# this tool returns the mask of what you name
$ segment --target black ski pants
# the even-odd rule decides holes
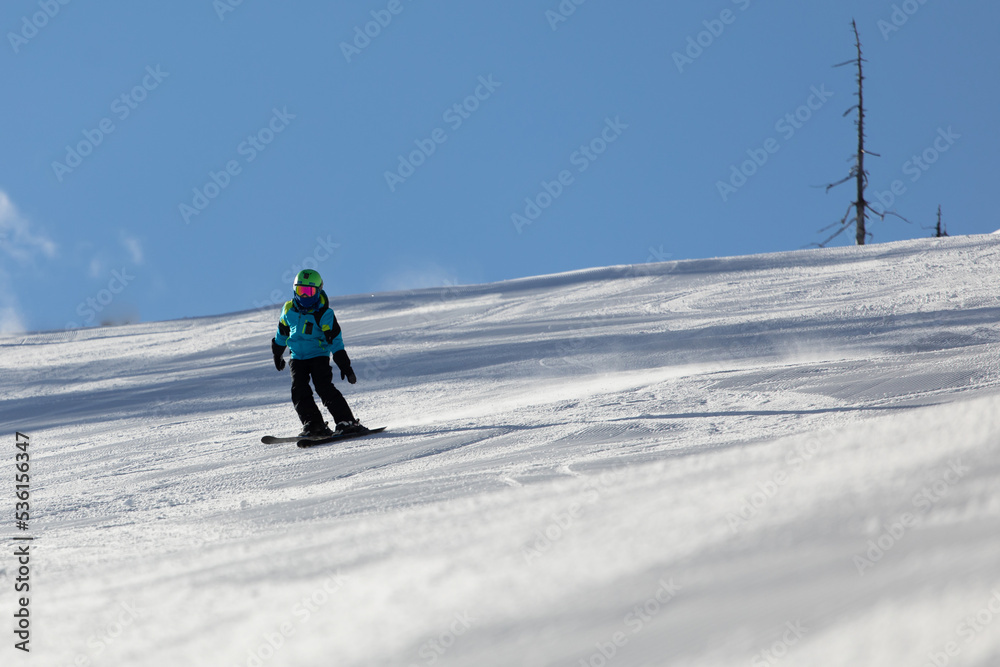
[[[314,387],[323,404],[331,413],[335,425],[340,422],[353,420],[354,416],[342,394],[333,384],[333,377],[329,357],[324,356],[310,359],[291,359],[290,364],[292,382],[291,393],[293,405],[303,425],[308,428],[321,427],[324,421],[321,413],[315,402],[309,383],[311,378]]]

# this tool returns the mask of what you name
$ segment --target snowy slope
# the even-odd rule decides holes
[[[287,374],[274,371],[268,350],[277,312],[266,311],[162,323],[0,338],[1,420],[12,455],[15,429],[32,435],[34,525],[32,665],[244,666],[461,665],[998,665],[1000,649],[1000,237],[982,236],[592,270],[482,286],[338,298],[334,302],[360,382],[343,390],[363,422],[391,427],[381,436],[310,450],[259,444],[261,434],[297,432]],[[0,610],[12,614],[14,560],[0,559]],[[25,663],[9,636],[1,650],[3,665]]]

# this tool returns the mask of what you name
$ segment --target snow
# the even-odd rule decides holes
[[[261,435],[297,432],[287,374],[274,371],[269,352],[277,311],[0,338],[1,414],[12,455],[15,429],[32,436],[32,665],[244,666],[461,665],[996,665],[1000,659],[1000,277],[1000,239],[986,235],[731,258],[613,267],[486,285],[334,298],[360,383],[342,389],[363,422],[390,429],[378,436],[307,450],[258,443]],[[0,608],[12,614],[15,565],[10,548],[0,562]]]

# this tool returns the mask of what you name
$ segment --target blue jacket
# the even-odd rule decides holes
[[[279,320],[277,334],[273,341],[279,346],[286,346],[290,348],[292,359],[309,359],[325,356],[345,350],[340,327],[333,310],[329,306],[329,301],[325,292],[321,292],[320,304],[316,308],[305,311],[300,310],[293,300],[286,302]]]

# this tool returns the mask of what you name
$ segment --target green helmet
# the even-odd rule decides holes
[[[294,285],[302,285],[313,286],[321,290],[323,286],[323,281],[318,271],[305,269],[299,272],[295,278]]]
[[[318,302],[320,298],[320,293],[323,287],[323,282],[319,273],[313,270],[306,269],[299,272],[295,278],[294,285],[295,299],[304,306],[310,306]]]

